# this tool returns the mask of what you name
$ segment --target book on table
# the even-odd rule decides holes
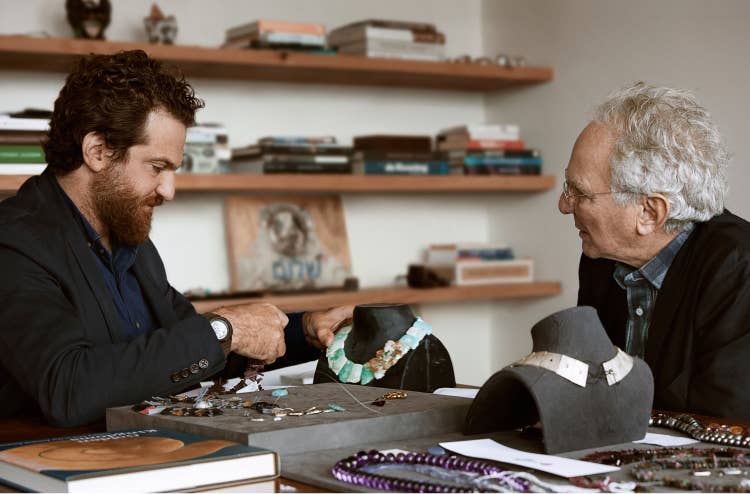
[[[25,490],[45,492],[103,492],[112,491],[149,492],[190,489],[273,478],[279,475],[279,462],[275,452],[226,440],[210,439],[190,434],[160,429],[143,429],[101,433],[0,444],[0,481]]]

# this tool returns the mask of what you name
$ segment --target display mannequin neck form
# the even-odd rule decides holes
[[[351,361],[363,364],[375,356],[376,352],[384,347],[385,343],[389,340],[398,341],[412,325],[416,319],[409,306],[405,304],[367,304],[356,306],[353,312],[352,321],[352,329],[345,343],[344,348],[346,354]]]

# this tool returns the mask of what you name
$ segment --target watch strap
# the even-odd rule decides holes
[[[218,340],[222,348],[224,355],[228,356],[231,350],[232,337],[233,333],[233,329],[231,324],[228,319],[215,313],[211,312],[209,312],[202,314],[210,323],[214,320],[219,319],[225,322],[227,326],[228,330],[227,336],[222,340]]]

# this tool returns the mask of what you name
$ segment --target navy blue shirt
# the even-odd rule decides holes
[[[118,245],[112,240],[113,253],[109,251],[101,241],[101,236],[91,225],[58,183],[58,185],[85,237],[99,268],[117,311],[123,337],[127,342],[154,329],[156,325],[153,315],[144,297],[137,279],[134,273],[133,268],[137,254],[137,246]]]

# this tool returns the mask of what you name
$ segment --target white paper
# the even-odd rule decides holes
[[[633,442],[635,443],[639,443],[655,445],[668,447],[689,445],[690,444],[698,443],[699,441],[683,436],[675,436],[663,434],[647,433],[644,439]]]
[[[455,396],[474,399],[479,390],[478,388],[438,388],[432,393],[442,395]]]
[[[444,442],[439,444],[444,448],[465,456],[503,462],[542,471],[567,478],[618,471],[619,467],[611,466],[571,459],[550,455],[529,453],[504,446],[490,439]]]

